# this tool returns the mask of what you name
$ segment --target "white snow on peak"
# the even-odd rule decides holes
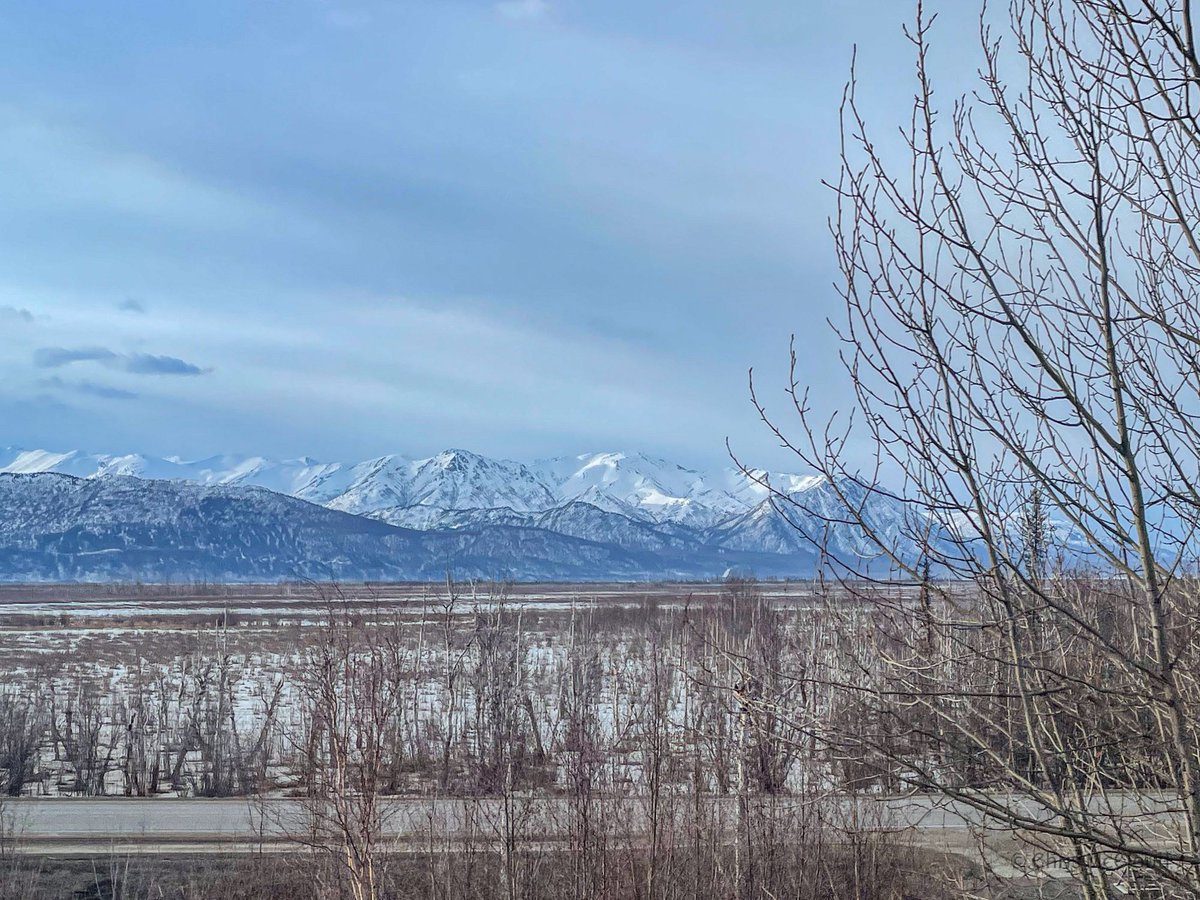
[[[535,465],[551,483],[557,495],[566,500],[577,499],[600,490],[622,504],[653,509],[687,498],[703,488],[704,476],[697,472],[667,461],[640,454],[628,454],[621,452],[602,452],[542,461]]]
[[[6,448],[4,454],[7,461],[0,465],[0,473],[29,474],[53,471],[64,471],[72,460],[78,455],[74,452],[54,453],[43,450],[22,450],[18,448]]]
[[[531,464],[489,457],[462,449],[449,449],[421,460],[393,454],[359,462],[323,462],[307,457],[282,461],[260,456],[223,455],[190,461],[177,457],[155,458],[137,454],[110,455],[0,448],[0,472],[31,473],[54,471],[81,477],[131,476],[154,479],[183,480],[203,485],[239,485],[261,487],[355,514],[374,514],[386,511],[389,518],[418,523],[441,521],[441,512],[469,510],[507,510],[514,514],[541,513],[576,501],[644,522],[707,528],[757,510],[776,491],[791,495],[819,488],[825,481],[819,476],[740,470],[734,467],[705,472],[637,452],[606,451],[540,460]]]

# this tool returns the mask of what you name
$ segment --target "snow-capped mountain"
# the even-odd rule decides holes
[[[374,487],[379,480],[367,476],[329,505],[366,514],[388,506],[399,505],[447,510],[508,508],[520,512],[543,510],[557,505],[558,499],[524,464],[503,460],[493,460],[464,450],[448,450],[428,459],[410,462],[404,472],[403,497],[400,503],[376,504]]]
[[[194,461],[129,454],[122,456],[9,448],[0,450],[0,473],[56,472],[86,478],[119,475],[168,480],[183,480],[209,485],[245,485],[265,488],[359,515],[389,510],[388,520],[400,518],[395,511],[407,507],[423,508],[412,517],[415,528],[437,520],[436,512],[475,509],[510,509],[517,512],[544,512],[575,501],[653,523],[673,522],[704,529],[754,508],[770,494],[760,480],[787,491],[801,489],[812,477],[760,472],[746,474],[734,468],[707,473],[637,453],[605,452],[543,460],[530,464],[494,459],[464,450],[448,450],[423,460],[393,455],[356,463],[322,462],[307,458],[277,461],[259,457],[220,456]]]
[[[60,536],[116,528],[119,534],[141,534],[165,560],[177,557],[171,542],[214,557],[197,565],[212,568],[213,577],[285,577],[281,568],[327,564],[330,552],[346,572],[415,577],[431,563],[525,577],[717,576],[733,565],[773,575],[812,575],[819,541],[849,559],[868,561],[875,556],[872,542],[860,530],[837,522],[841,501],[828,482],[813,476],[728,469],[708,473],[642,454],[606,452],[520,463],[452,449],[422,460],[395,455],[354,463],[221,456],[198,460],[9,449],[0,451],[0,541],[22,533]],[[194,536],[161,505],[180,504],[183,510],[212,507],[215,498],[237,507],[247,533],[231,522],[227,542],[291,548],[268,555],[277,564],[230,563],[216,533],[193,516]],[[903,506],[885,497],[864,496],[870,527],[897,540],[912,530]],[[352,550],[314,535],[323,529],[344,533],[351,521],[367,535],[386,535],[404,561],[384,562],[371,538],[354,538]],[[38,501],[64,491],[81,503]],[[434,548],[445,545],[465,555],[457,562]],[[291,526],[291,520],[313,524],[303,534]],[[416,548],[427,555],[419,563],[410,557]],[[102,542],[104,554],[118,552],[117,547]],[[570,551],[581,559],[568,565]],[[203,534],[203,549],[192,545]]]
[[[720,489],[712,490],[710,481],[724,479],[724,473],[716,479],[667,461],[643,455],[607,452],[538,461],[535,466],[545,482],[551,485],[560,502],[583,502],[607,510],[660,522],[694,519],[696,507],[701,506],[706,510],[700,518],[708,518],[714,514],[722,518],[736,508]],[[696,525],[713,524],[707,521],[691,521]]]
[[[54,473],[0,474],[0,581],[218,580],[257,581],[285,579],[436,580],[450,570],[464,577],[511,577],[572,580],[642,578],[672,572],[701,576],[711,564],[695,558],[679,569],[664,568],[656,558],[536,529],[514,527],[418,532],[326,508],[262,488],[147,480],[122,476],[83,479]]]
[[[278,461],[256,456],[216,456],[188,462],[176,457],[158,458],[137,454],[115,455],[86,453],[79,451],[57,452],[0,447],[0,473],[31,474],[51,472],[85,478],[108,476],[125,476],[158,480],[181,480],[207,485],[242,485],[260,487],[280,493],[298,496],[341,469],[338,463],[321,463],[308,458]]]

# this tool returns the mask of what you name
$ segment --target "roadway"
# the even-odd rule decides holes
[[[3,801],[0,814],[18,850],[46,854],[208,852],[245,852],[290,849],[303,845],[312,833],[312,817],[303,803],[292,799],[209,799],[165,797],[144,799],[120,798],[22,798]],[[450,848],[467,840],[480,844],[501,836],[505,820],[517,822],[520,835],[550,845],[568,838],[572,811],[566,798],[513,799],[507,806],[498,799],[393,798],[383,802],[384,837],[397,849]],[[840,827],[909,831],[916,842],[929,846],[960,845],[981,820],[980,814],[966,805],[924,796],[885,799],[832,797],[808,801],[787,797],[772,800],[785,811]],[[594,821],[608,821],[611,834],[634,840],[644,833],[647,813],[644,799],[600,799],[594,809]],[[1115,816],[1168,830],[1174,815],[1154,796],[1117,795],[1108,807]],[[710,826],[732,830],[737,820],[736,799],[705,798],[700,813]],[[664,801],[660,814],[665,828],[671,830],[671,817],[678,816],[681,828],[696,811],[692,797],[678,797]],[[1042,817],[1035,804],[1003,797],[1033,817]]]

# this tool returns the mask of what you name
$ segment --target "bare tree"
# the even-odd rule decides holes
[[[35,702],[11,692],[0,693],[0,770],[3,774],[2,796],[18,797],[28,782],[32,780],[37,768],[38,757],[37,752],[42,740],[46,725],[45,717]],[[4,823],[0,821],[0,834]],[[0,820],[4,812],[0,808]]]
[[[909,34],[916,60],[914,105],[897,152],[877,140],[861,112],[854,76],[846,93],[834,234],[847,315],[838,329],[857,412],[851,419],[817,422],[794,370],[789,395],[798,430],[756,400],[762,417],[795,452],[827,476],[839,508],[807,509],[825,523],[812,533],[848,594],[870,602],[868,617],[846,625],[865,640],[852,667],[822,673],[855,708],[855,733],[833,728],[827,737],[861,758],[877,758],[908,785],[949,795],[992,825],[1007,827],[1074,870],[1090,899],[1118,896],[1148,882],[1185,897],[1200,895],[1200,659],[1195,635],[1200,616],[1195,568],[1200,508],[1200,61],[1192,0],[1011,0],[1006,11],[981,13],[979,88],[945,108],[936,101],[929,65],[933,19],[921,5]],[[929,582],[936,575],[926,617],[912,614],[918,594],[888,584]],[[868,536],[863,550],[827,537],[848,523]],[[865,465],[848,451],[865,433],[879,450]],[[1044,518],[1053,527],[1056,560],[1046,559]],[[893,510],[903,527],[883,527],[879,509]],[[804,499],[776,494],[785,513]]]
[[[112,706],[100,696],[98,688],[87,675],[75,671],[62,699],[53,679],[49,682],[48,697],[48,717],[54,753],[66,763],[72,774],[72,781],[65,787],[73,792],[85,795],[100,795],[105,793],[107,775],[111,768],[115,744],[111,739]]]
[[[356,611],[336,589],[326,603],[326,618],[314,647],[306,654],[298,677],[309,731],[298,742],[307,793],[310,835],[306,841],[329,852],[337,862],[338,879],[353,900],[373,900],[380,895],[382,885],[383,839],[386,816],[384,791],[401,749],[397,724],[408,698],[407,685],[402,678],[404,649],[398,635],[399,624],[378,605],[366,612]]]

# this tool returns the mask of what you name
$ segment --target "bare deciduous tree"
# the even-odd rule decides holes
[[[326,618],[314,647],[306,654],[298,677],[309,733],[298,743],[305,777],[312,844],[331,853],[337,861],[336,876],[353,900],[374,900],[381,892],[386,809],[383,793],[401,750],[397,724],[408,698],[407,683],[402,679],[404,652],[396,622],[377,608],[364,613],[353,609],[338,595],[328,601]]]
[[[824,672],[854,707],[854,729],[829,732],[855,759],[880,759],[907,784],[948,795],[1069,865],[1094,899],[1118,896],[1149,880],[1179,895],[1200,895],[1200,657],[1194,632],[1200,615],[1195,567],[1200,506],[1200,58],[1192,0],[1012,0],[1006,11],[982,11],[979,87],[944,108],[935,97],[929,63],[933,18],[920,6],[909,36],[916,57],[915,101],[898,154],[876,138],[861,112],[853,76],[843,104],[842,167],[833,228],[847,314],[838,329],[857,411],[851,420],[817,421],[793,372],[790,394],[800,433],[756,399],[763,418],[794,451],[827,476],[841,509],[812,509],[829,527],[820,535],[830,568],[871,610],[852,626],[870,637],[850,670]],[[847,522],[868,535],[868,553],[825,539]],[[865,466],[847,451],[866,432],[879,454]],[[903,527],[884,528],[876,510],[902,510]],[[916,592],[889,588],[887,580],[923,584],[924,616]],[[777,493],[781,510],[804,500]]]

